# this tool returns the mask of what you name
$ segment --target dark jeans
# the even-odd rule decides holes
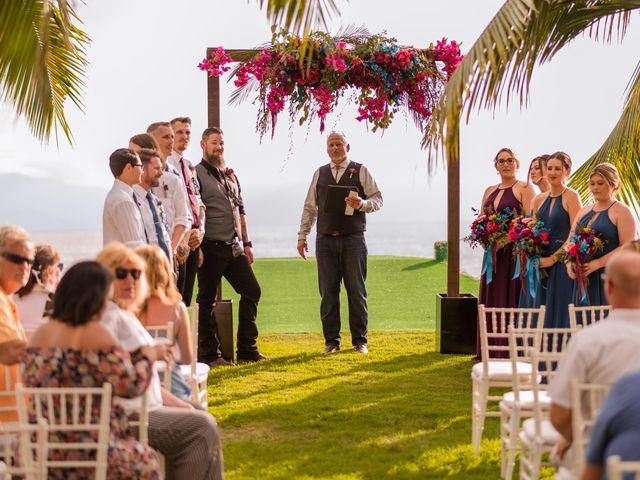
[[[191,251],[184,264],[179,265],[177,283],[177,287],[186,306],[190,306],[192,301],[194,285],[198,267],[198,248],[195,251]]]
[[[223,275],[240,296],[238,320],[237,341],[237,358],[252,358],[258,353],[257,342],[258,332],[256,323],[257,307],[261,294],[261,289],[245,254],[234,257],[231,246],[219,241],[203,240],[201,247],[204,258],[203,264],[198,271],[198,279],[199,287],[196,301],[199,305],[199,324],[198,333],[199,337],[198,362],[209,363],[221,357],[220,344],[217,332],[217,325],[213,309],[215,304],[217,291]]]
[[[318,234],[316,240],[316,254],[318,270],[318,279],[321,298],[321,317],[324,337],[326,345],[340,345],[341,340],[340,299],[341,280],[343,281],[347,294],[349,310],[349,324],[353,345],[367,344],[368,320],[367,294],[365,284],[367,272],[367,248],[363,232],[349,235],[333,236]]]

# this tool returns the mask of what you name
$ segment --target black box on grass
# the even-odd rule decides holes
[[[220,348],[223,358],[228,361],[233,362],[234,360],[234,340],[233,317],[233,300],[217,300],[214,309],[217,326],[218,336],[220,343]]]
[[[462,293],[457,297],[450,297],[446,294],[436,294],[436,351],[446,354],[476,354],[477,316],[478,298],[471,294]]]

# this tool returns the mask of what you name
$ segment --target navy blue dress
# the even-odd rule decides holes
[[[550,267],[543,270],[548,274],[538,286],[534,306],[546,305],[545,328],[569,328],[568,304],[571,303],[574,283],[567,273],[566,267],[563,263],[557,262]],[[562,195],[555,197],[548,196],[538,211],[538,217],[550,231],[550,243],[543,256],[548,256],[559,250],[566,240],[571,229],[571,224],[569,214],[564,208],[562,202]]]
[[[609,253],[615,249],[620,245],[618,234],[617,226],[613,224],[607,213],[613,204],[605,210],[598,213],[592,209],[579,220],[579,224],[585,227],[589,226],[597,232],[600,233],[601,239],[605,242],[603,251],[596,254],[593,259],[599,258]],[[590,305],[595,306],[608,304],[605,293],[604,282],[601,277],[604,272],[604,267],[593,272],[588,276],[589,284],[587,288],[588,298],[583,301],[579,294],[576,280],[573,283],[573,303],[577,306],[583,306]],[[589,225],[589,223],[595,215],[595,220]]]

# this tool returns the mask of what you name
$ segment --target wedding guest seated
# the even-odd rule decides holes
[[[60,280],[63,265],[60,260],[60,255],[51,245],[36,245],[34,261],[27,284],[14,295],[13,299],[16,304],[20,321],[25,330],[34,330],[46,322],[46,306],[50,301]]]
[[[4,390],[7,385],[11,391],[18,380],[18,358],[26,344],[26,336],[19,320],[17,310],[11,296],[27,283],[33,258],[33,247],[27,232],[19,226],[2,226],[0,230],[0,362],[6,365],[11,365],[10,369],[0,368],[0,384]],[[0,407],[10,407],[0,413],[0,422],[17,422],[17,415],[15,398],[3,395],[0,399]],[[8,372],[9,378],[5,378]]]
[[[605,267],[605,291],[613,310],[607,319],[584,328],[572,336],[565,354],[559,364],[557,373],[548,389],[551,400],[550,419],[553,425],[563,438],[557,449],[559,457],[563,459],[563,467],[572,470],[572,459],[566,453],[572,442],[570,385],[572,379],[582,383],[609,384],[640,365],[640,254],[628,251],[621,251],[611,258]]]
[[[178,354],[172,372],[171,393],[185,400],[189,397],[190,389],[182,376],[179,364],[190,364],[193,358],[188,312],[177,289],[170,263],[163,251],[157,246],[146,245],[135,248],[135,252],[145,261],[145,277],[147,282],[148,294],[137,316],[145,327],[164,326],[169,322],[173,322],[175,339],[178,347]]]
[[[62,279],[54,297],[51,319],[35,332],[21,360],[24,384],[28,387],[100,387],[105,383],[112,383],[114,395],[131,398],[141,395],[149,385],[153,362],[166,356],[168,351],[165,345],[143,346],[131,352],[121,348],[112,334],[100,321],[113,280],[112,274],[96,262],[82,262],[72,266]],[[159,479],[159,463],[156,453],[150,448],[138,442],[127,425],[126,413],[121,406],[114,404],[111,410],[107,479]],[[92,472],[85,469],[61,469],[53,468],[48,471],[48,479],[91,478]],[[60,440],[75,443],[94,440],[92,432],[72,431],[57,434]],[[86,460],[88,452],[81,450],[70,450],[65,453],[56,453],[67,459]],[[72,405],[58,406],[55,412],[47,412],[43,403],[45,417],[63,415],[65,407],[69,413]],[[97,409],[91,413],[95,422],[99,413]],[[29,405],[30,413],[35,414],[35,405]]]
[[[603,476],[603,471],[606,467],[606,459],[610,456],[615,455],[620,456],[622,461],[640,461],[640,402],[640,371],[635,371],[619,379],[613,386],[603,404],[592,430],[587,456],[587,462],[581,480],[600,480]]]
[[[148,430],[149,445],[164,455],[166,480],[211,480],[224,478],[223,462],[220,439],[214,418],[207,412],[194,409],[193,405],[178,398],[162,388],[157,373],[154,369],[147,395],[149,415]],[[113,333],[121,347],[130,350],[153,344],[153,340],[134,313],[142,303],[143,297],[142,279],[145,267],[144,261],[132,250],[118,242],[107,245],[98,255],[97,260],[115,276],[113,292],[113,302],[109,303],[102,319],[103,324]],[[122,400],[130,416],[136,419],[142,402],[138,400]]]

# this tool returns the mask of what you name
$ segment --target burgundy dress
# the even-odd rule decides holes
[[[519,277],[513,280],[515,269],[515,260],[512,253],[512,245],[508,244],[496,252],[496,259],[493,271],[491,284],[486,283],[486,275],[481,275],[479,298],[478,303],[488,307],[518,307],[521,288]],[[513,185],[504,189],[496,188],[489,196],[483,206],[483,211],[494,212],[494,201],[500,192],[504,192],[498,204],[496,213],[499,213],[506,208],[510,208],[516,215],[522,214],[523,206],[513,193]],[[478,327],[477,340],[477,354],[480,359],[480,331]]]

